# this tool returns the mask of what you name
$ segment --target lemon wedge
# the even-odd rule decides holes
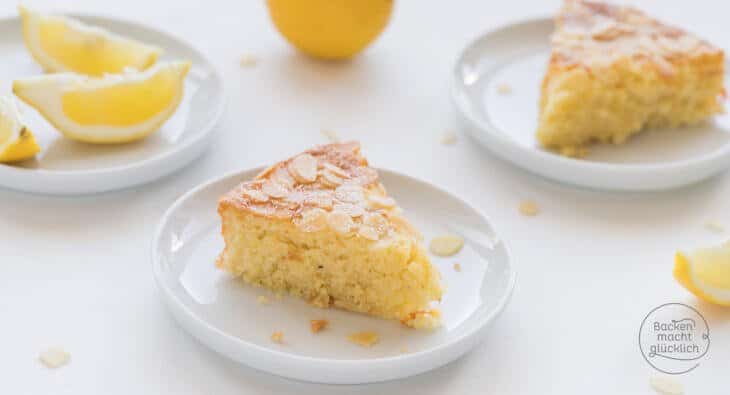
[[[720,305],[730,306],[730,240],[723,245],[715,247],[698,249],[690,253],[678,252],[675,257],[674,276],[679,283],[698,297],[708,302]]]
[[[68,17],[41,14],[19,5],[25,44],[36,61],[48,72],[59,72],[70,71],[99,77],[105,73],[120,73],[126,68],[146,69],[154,63],[161,52],[158,48],[116,35],[101,28],[88,25]]]
[[[33,135],[23,124],[18,110],[15,101],[8,97],[0,97],[0,163],[14,162],[31,158],[41,150],[36,142]]]
[[[109,144],[130,142],[146,137],[158,129],[175,111],[183,97],[184,81],[190,66],[190,62],[169,62],[158,64],[142,72],[133,71],[122,74],[107,75],[101,78],[90,77],[72,73],[63,73],[42,75],[13,82],[13,93],[40,113],[64,135],[72,139],[90,143]]]

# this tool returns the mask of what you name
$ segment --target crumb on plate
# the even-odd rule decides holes
[[[354,343],[363,347],[371,347],[379,341],[379,337],[377,333],[372,331],[364,331],[360,332],[354,333],[348,336],[348,340]]]
[[[329,324],[329,321],[324,319],[318,319],[314,320],[310,320],[310,328],[312,333],[317,333],[327,328]]]
[[[273,332],[271,336],[271,340],[276,343],[282,344],[283,342],[283,332],[279,331],[275,331],[277,332]]]
[[[519,207],[519,211],[522,215],[527,216],[535,216],[539,213],[539,209],[538,205],[534,202],[529,200],[525,200],[520,203]]]

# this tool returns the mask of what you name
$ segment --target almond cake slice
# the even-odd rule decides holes
[[[361,154],[359,143],[343,143],[319,146],[269,167],[252,180],[244,182],[221,198],[218,207],[226,247],[217,261],[217,266],[248,283],[297,296],[318,307],[335,307],[400,321],[405,325],[418,328],[433,328],[440,323],[440,313],[430,305],[442,297],[439,273],[429,260],[420,234],[403,216],[395,201],[388,196],[375,171]]]
[[[696,123],[723,111],[721,101],[725,94],[723,86],[724,68],[724,55],[723,51],[685,31],[662,23],[633,8],[580,0],[566,0],[556,20],[556,29],[551,38],[552,52],[541,90],[539,125],[537,132],[538,139],[544,147],[557,150],[567,156],[579,156],[587,143],[598,142],[623,143],[632,135],[646,128],[661,127],[674,127]]]

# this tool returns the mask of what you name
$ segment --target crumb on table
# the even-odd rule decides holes
[[[68,363],[70,359],[70,353],[60,348],[56,347],[52,347],[44,351],[39,355],[39,359],[41,363],[47,367],[53,369],[58,368]]]
[[[539,213],[539,209],[538,205],[534,202],[529,200],[525,200],[520,203],[519,207],[519,211],[522,215],[527,216],[535,216]]]
[[[462,269],[460,264],[458,263],[454,263],[453,265],[453,269],[457,272],[461,272],[461,268]]]

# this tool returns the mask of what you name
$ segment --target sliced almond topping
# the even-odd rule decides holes
[[[265,193],[259,190],[250,188],[245,188],[242,190],[242,194],[246,196],[252,200],[253,201],[259,203],[263,203],[268,201],[269,200],[269,196]]]
[[[276,343],[282,344],[283,342],[283,336],[284,338],[283,332],[279,331],[275,331],[277,332],[273,332],[271,336],[271,340]]]
[[[337,211],[345,213],[351,217],[360,217],[365,214],[365,210],[362,206],[355,205],[348,203],[338,203],[333,206],[333,211]]]
[[[378,213],[366,213],[363,217],[363,225],[368,226],[373,228],[380,234],[384,233],[388,228],[388,222],[386,218],[382,215]]]
[[[312,333],[317,333],[325,329],[329,325],[329,321],[324,319],[320,319],[316,320],[311,320],[310,323],[310,328]]]
[[[311,191],[313,192],[306,193],[302,203],[322,208],[328,210],[333,207],[333,199],[330,193],[323,191]]]
[[[377,333],[372,331],[364,331],[360,332],[354,333],[348,336],[348,340],[354,343],[363,347],[371,347],[379,341],[379,337]]]
[[[374,228],[370,226],[364,225],[363,225],[358,228],[358,234],[363,237],[370,240],[375,241],[379,240],[380,236],[378,231]]]
[[[343,179],[332,172],[332,171],[325,169],[321,175],[321,180],[324,185],[331,188],[336,188],[341,185],[344,181]]]
[[[364,201],[364,193],[363,188],[357,185],[346,184],[339,187],[335,190],[335,197],[339,200],[343,202],[352,203],[358,204]]]
[[[292,159],[288,166],[288,169],[294,179],[299,182],[305,184],[311,183],[315,181],[317,177],[317,159],[309,154],[302,154]]]
[[[276,198],[282,198],[286,197],[289,193],[288,189],[280,183],[269,180],[266,180],[262,185],[261,189],[263,193],[265,193],[271,197]]]
[[[454,255],[459,252],[462,248],[464,244],[464,240],[462,237],[454,235],[444,235],[433,238],[429,246],[430,251],[435,255],[440,256],[450,256]]]
[[[342,178],[347,178],[349,177],[348,173],[344,171],[344,170],[337,166],[328,162],[324,162],[323,164],[323,168]]]
[[[322,230],[326,228],[328,223],[328,215],[326,211],[320,208],[316,207],[302,211],[301,216],[294,220],[295,224],[300,227],[301,230],[305,232],[314,232]]]
[[[66,351],[62,349],[57,347],[53,347],[46,350],[42,352],[39,356],[39,360],[47,367],[53,369],[58,368],[68,363],[70,359],[70,354]]]
[[[327,215],[327,221],[330,226],[337,232],[343,234],[349,233],[353,227],[354,223],[351,216],[345,213],[337,211],[333,211]]]
[[[384,208],[386,209],[394,207],[396,204],[395,200],[389,197],[372,194],[368,196],[369,202],[376,208]]]
[[[285,168],[281,167],[274,171],[269,178],[272,181],[282,185],[288,188],[294,187],[295,181],[290,174]]]

